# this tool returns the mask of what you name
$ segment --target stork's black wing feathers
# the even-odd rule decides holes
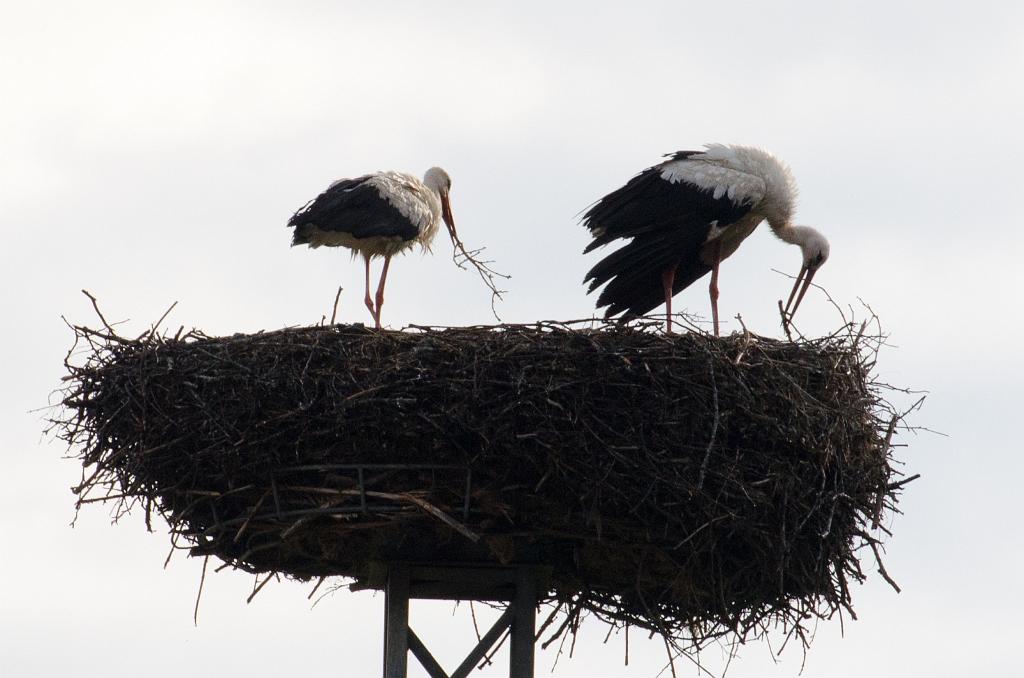
[[[675,267],[674,295],[710,271],[710,267],[702,261],[700,253],[714,222],[721,228],[737,221],[749,212],[751,205],[735,203],[726,196],[716,199],[710,191],[684,181],[673,183],[661,178],[662,166],[656,166],[639,173],[624,186],[602,198],[583,215],[583,223],[594,235],[594,240],[584,249],[586,253],[620,238],[631,238],[630,242],[598,262],[586,276],[590,293],[607,282],[598,299],[597,307],[607,306],[606,318],[626,312],[629,317],[646,314],[663,302],[662,272]],[[681,151],[672,155],[670,161],[684,160],[698,151]]]
[[[584,214],[582,222],[594,235],[594,239],[584,251],[586,253],[620,238],[634,237],[644,233],[654,232],[686,222],[701,226],[716,221],[723,226],[737,220],[749,211],[749,206],[736,204],[726,197],[716,199],[711,191],[686,182],[670,183],[661,177],[663,165],[656,165],[635,176],[624,186],[603,197]],[[669,162],[683,160],[701,152],[695,151],[680,151],[670,155]]]
[[[406,240],[415,239],[419,234],[418,228],[381,195],[376,186],[368,182],[372,175],[338,181],[294,214],[288,222],[288,227],[295,227],[292,245],[309,244],[310,232],[314,229],[343,233],[347,233],[356,238],[383,237],[396,237]]]
[[[684,160],[689,158],[695,155],[702,154],[704,151],[695,151],[685,150],[666,154],[662,157],[670,158],[673,160]]]
[[[667,184],[661,177],[661,165],[645,170],[631,179],[627,184],[599,200],[583,215],[582,223],[595,235],[594,240],[585,250],[585,254],[618,238],[635,236],[639,233],[657,229],[658,224],[678,201],[671,192],[665,192],[660,184]],[[681,151],[673,155],[673,160],[684,159],[699,152],[695,151]],[[663,205],[664,201],[670,201],[670,205]]]
[[[591,283],[589,292],[608,281],[598,298],[597,308],[606,307],[605,316],[611,317],[624,313],[626,319],[645,315],[665,301],[661,273],[676,265],[676,272],[673,283],[673,296],[709,272],[711,268],[701,259],[700,249],[703,239],[694,238],[692,242],[687,242],[682,232],[664,232],[638,237],[598,262],[587,275]]]

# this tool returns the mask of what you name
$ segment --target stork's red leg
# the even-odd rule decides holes
[[[677,268],[677,265],[664,271],[662,275],[663,288],[665,297],[666,311],[666,334],[672,334],[671,321],[672,309],[671,304],[672,300],[674,279]]]
[[[713,258],[712,274],[709,289],[709,294],[711,303],[713,320],[714,335],[719,337],[719,320],[717,304],[719,296],[719,291],[717,281],[719,272],[721,245],[717,243],[713,251]]]
[[[379,283],[376,293],[376,328],[380,330],[380,322],[381,310],[384,300],[384,289],[391,257],[392,256],[386,254]]]
[[[375,325],[379,328],[379,319],[378,314],[370,295],[370,257],[368,254],[364,254],[365,268],[365,295],[364,302],[375,321]]]

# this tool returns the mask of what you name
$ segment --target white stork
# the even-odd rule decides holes
[[[772,154],[757,148],[734,145],[708,144],[703,151],[682,151],[667,155],[670,159],[643,171],[619,189],[603,197],[586,212],[582,220],[595,239],[585,248],[585,253],[620,238],[631,238],[630,242],[598,262],[586,275],[590,293],[607,282],[597,301],[598,308],[607,306],[606,317],[622,314],[626,319],[643,315],[664,302],[666,306],[666,331],[671,333],[671,297],[711,271],[712,275],[709,288],[715,336],[720,334],[717,309],[719,263],[732,254],[761,221],[766,220],[772,230],[781,240],[801,247],[803,263],[784,311],[786,322],[793,317],[816,272],[829,256],[829,244],[822,234],[810,227],[791,224],[798,190],[789,168]]]
[[[296,212],[287,224],[294,228],[292,246],[305,244],[312,248],[326,246],[344,246],[352,250],[353,257],[361,253],[365,262],[365,302],[379,330],[386,277],[392,256],[419,243],[424,251],[428,251],[441,221],[445,223],[454,242],[457,237],[449,199],[451,179],[443,169],[434,166],[426,172],[422,181],[409,174],[388,171],[335,181],[321,194]],[[376,256],[383,257],[384,261],[375,299],[370,297],[370,259]]]

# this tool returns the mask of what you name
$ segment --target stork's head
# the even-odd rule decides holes
[[[796,279],[785,308],[784,315],[787,323],[793,317],[811,283],[816,271],[828,260],[830,249],[828,241],[820,232],[808,226],[793,226],[787,239],[800,246],[803,260],[802,267]]]
[[[455,226],[450,203],[450,193],[452,182],[450,177],[445,170],[439,167],[431,167],[424,175],[424,184],[439,195],[442,209],[442,218],[446,225],[453,242],[455,242],[457,238],[455,230]]]

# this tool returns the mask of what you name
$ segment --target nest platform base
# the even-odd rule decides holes
[[[534,648],[538,586],[537,569],[528,566],[490,567],[456,564],[449,565],[405,563],[388,563],[384,577],[385,607],[383,670],[383,678],[406,678],[408,674],[408,654],[412,653],[432,678],[466,678],[507,632],[510,644],[509,663],[509,678],[534,678]],[[486,633],[482,636],[458,667],[450,674],[443,669],[409,625],[409,603],[411,599],[507,601],[505,611]],[[371,583],[367,588],[379,588]]]

